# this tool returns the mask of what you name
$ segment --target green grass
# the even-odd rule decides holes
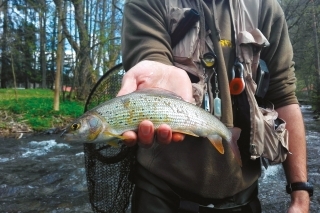
[[[79,116],[83,113],[84,104],[80,102],[74,101],[64,101],[60,100],[60,107],[59,111],[53,111],[53,96],[54,94],[52,90],[40,89],[21,89],[16,90],[16,94],[13,89],[0,89],[0,111],[4,111],[13,116],[16,122],[24,122],[28,124],[32,129],[36,131],[40,131],[55,127],[60,127],[66,125],[70,121],[75,118]],[[0,128],[4,128],[1,125]]]

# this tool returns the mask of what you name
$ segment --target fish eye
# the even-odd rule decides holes
[[[72,130],[76,130],[80,128],[81,125],[79,123],[75,123],[71,125]]]

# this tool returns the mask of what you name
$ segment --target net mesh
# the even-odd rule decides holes
[[[93,211],[98,213],[122,213],[126,212],[129,206],[130,200],[134,185],[131,180],[130,176],[133,170],[135,159],[135,147],[128,147],[123,145],[118,147],[112,147],[106,144],[86,143],[84,145],[85,165],[89,198]],[[115,97],[120,88],[122,79],[124,72],[122,65],[120,63],[103,75],[93,88],[87,99],[85,107],[85,111],[89,110],[92,108],[105,101]]]
[[[120,148],[115,148],[99,144],[87,144],[84,146],[85,152],[85,161],[87,180],[87,184],[89,195],[89,199],[94,212],[119,213],[124,213],[128,208],[133,187],[133,183],[131,181],[130,175],[134,165],[135,159],[135,148],[123,146]]]

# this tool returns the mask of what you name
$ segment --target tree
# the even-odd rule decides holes
[[[62,69],[63,65],[63,47],[64,43],[63,41],[62,22],[63,18],[64,20],[65,14],[65,6],[64,8],[61,0],[55,0],[57,6],[58,20],[58,45],[56,63],[56,73],[55,80],[54,99],[54,107],[53,105],[54,110],[58,111],[59,109],[60,91],[61,85],[60,87]]]
[[[297,87],[297,91],[298,97],[305,99],[307,98],[312,101],[313,105],[320,109],[320,88],[318,89],[320,74],[319,66],[320,66],[319,54],[318,23],[319,1],[307,0],[282,0],[281,5],[283,8],[287,19],[288,27],[294,51],[294,60],[296,64],[296,75],[298,80]]]
[[[313,27],[315,46],[316,57],[315,62],[316,60],[316,71],[315,75],[316,77],[315,82],[315,86],[314,91],[315,95],[314,100],[317,110],[320,110],[320,62],[319,49],[318,30],[318,22],[316,18],[316,11],[314,1],[312,0],[312,4],[313,22]]]
[[[76,54],[76,64],[74,70],[74,76],[73,88],[76,88],[76,95],[78,99],[82,100],[86,98],[90,90],[90,89],[99,77],[102,70],[108,70],[104,67],[108,67],[110,68],[115,65],[117,59],[119,59],[120,53],[120,36],[115,36],[120,34],[121,18],[118,14],[122,11],[117,5],[120,1],[100,0],[95,1],[79,0],[71,0],[70,8],[74,8],[75,13],[74,16],[75,30],[73,35],[70,29],[71,20],[64,19],[63,24],[64,35],[65,35],[70,45]],[[97,11],[93,16],[91,11]],[[95,10],[91,9],[95,6]]]
[[[8,71],[10,70],[10,66],[9,62],[7,42],[8,34],[8,10],[8,2],[6,1],[2,1],[1,4],[1,10],[3,14],[3,32],[1,42],[1,88],[5,88],[7,87],[8,75]]]
[[[92,77],[91,73],[92,67],[92,62],[90,59],[90,45],[87,27],[84,20],[84,0],[70,0],[76,12],[75,15],[75,21],[79,35],[79,45],[68,29],[68,27],[65,19],[62,20],[63,30],[64,34],[75,52],[76,52],[76,62],[77,62],[74,73],[74,88],[77,88],[76,93],[79,100],[84,100],[89,92],[90,88],[92,84]],[[56,5],[57,5],[57,0],[54,0]]]
[[[47,88],[47,75],[46,56],[46,11],[47,9],[45,0],[42,0],[37,2],[41,5],[39,9],[39,25],[40,43],[40,68],[42,75],[42,88]]]

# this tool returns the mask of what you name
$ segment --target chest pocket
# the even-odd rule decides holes
[[[174,65],[188,72],[189,75],[192,82],[193,90],[193,95],[196,105],[201,106],[202,102],[203,102],[204,92],[208,90],[209,85],[205,82],[205,77],[200,60],[201,56],[206,49],[212,47],[212,42],[209,36],[209,33],[205,34],[201,40],[201,29],[200,14],[195,9],[187,8],[171,7],[169,14],[170,19],[169,22],[169,31],[171,35],[172,39],[172,52],[174,61]],[[211,77],[210,73],[208,73],[208,79],[212,78]],[[176,37],[177,33],[180,35],[178,39]],[[202,31],[205,31],[204,26]],[[179,32],[184,29],[184,32]],[[204,42],[203,44],[200,42]],[[184,26],[187,25],[188,27]]]

